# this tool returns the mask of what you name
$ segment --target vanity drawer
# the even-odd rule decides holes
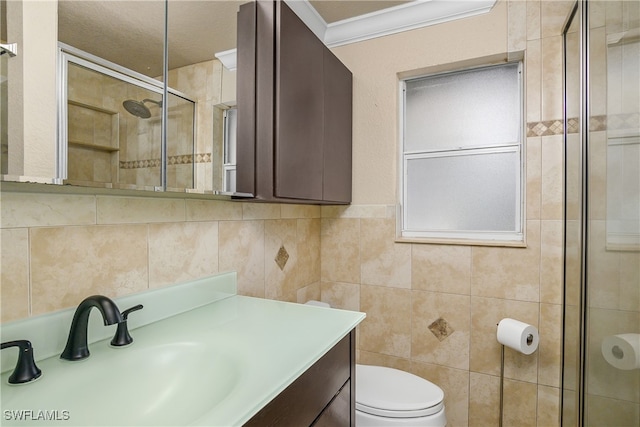
[[[245,424],[246,427],[287,426],[311,426],[318,419],[318,426],[325,425],[320,422],[324,416],[323,412],[325,408],[330,409],[327,420],[347,420],[342,424],[332,424],[337,427],[353,425],[355,418],[355,409],[354,396],[351,391],[350,379],[355,369],[355,330],[346,336],[288,387]]]
[[[351,420],[352,415],[350,410],[351,404],[351,380],[348,380],[339,392],[314,422],[313,427],[344,427],[352,425]]]

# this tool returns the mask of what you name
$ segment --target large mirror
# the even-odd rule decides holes
[[[235,107],[235,72],[223,66],[215,54],[235,48],[237,8],[246,0],[209,1],[155,0],[129,1],[81,0],[11,1],[2,0],[2,44],[11,39],[18,41],[23,54],[13,58],[2,54],[2,174],[6,180],[18,180],[63,183],[82,186],[205,193],[212,194],[229,188],[230,155],[225,161],[224,142],[235,134],[225,127]],[[27,92],[14,95],[6,88],[27,86],[25,69],[34,69],[29,59],[35,50],[48,52],[49,65],[40,66],[38,79],[49,86],[29,101]],[[43,138],[28,138],[31,112],[38,102],[47,105],[47,130],[42,130]],[[38,29],[41,38],[48,34],[46,44],[34,48],[28,44],[30,27]],[[42,152],[46,167],[32,168],[25,166],[33,159],[37,160]],[[19,114],[25,120],[17,131],[9,126]],[[27,140],[40,140],[40,146],[29,152]],[[22,25],[4,25],[16,21],[12,16],[22,16]],[[23,97],[24,105],[11,104],[9,100]],[[167,69],[164,62],[165,36],[167,41]],[[64,143],[56,151],[56,138]],[[17,81],[24,74],[25,83]]]
[[[224,190],[224,126],[227,109],[234,106],[235,81],[232,72],[224,67],[214,54],[235,48],[237,8],[241,1],[98,1],[75,1],[63,0],[58,3],[58,40],[64,44],[69,61],[66,71],[66,91],[63,84],[62,94],[66,99],[67,121],[59,127],[68,131],[60,137],[68,141],[66,157],[62,152],[61,158],[67,158],[65,182],[72,184],[155,190],[188,191],[209,193]],[[164,70],[165,25],[167,30],[168,69]],[[167,83],[167,94],[163,94],[163,84],[154,86],[152,80]],[[162,152],[163,131],[166,132],[166,152]],[[163,106],[166,124],[163,128]]]

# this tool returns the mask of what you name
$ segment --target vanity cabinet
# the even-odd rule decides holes
[[[245,424],[245,427],[290,426],[300,427],[307,426],[322,427],[326,426],[337,427],[355,426],[355,330],[353,330],[339,342],[320,359]]]
[[[241,6],[238,15],[238,48],[237,95],[238,111],[237,192],[252,194],[256,200],[300,203],[335,204],[346,204],[351,202],[352,109],[352,74],[283,1],[258,1]]]

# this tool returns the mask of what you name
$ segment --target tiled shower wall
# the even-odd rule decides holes
[[[214,106],[222,102],[222,89],[223,67],[220,61],[216,59],[170,70],[168,76],[168,85],[173,88],[187,95],[196,102],[195,116],[196,134],[195,158],[181,164],[178,160],[179,156],[169,157],[169,170],[194,166],[194,173],[195,187],[201,190],[209,191],[222,188],[222,149],[223,145],[222,136],[223,127],[220,110]],[[179,138],[179,134],[173,136],[169,130],[168,141]]]
[[[92,294],[103,294],[114,297],[172,284],[224,271],[238,271],[239,294],[291,301],[319,300],[320,258],[320,209],[313,206],[238,203],[221,201],[78,195],[3,192],[1,203],[1,247],[2,322],[75,306],[85,297]],[[275,257],[284,250],[287,262],[278,264]]]

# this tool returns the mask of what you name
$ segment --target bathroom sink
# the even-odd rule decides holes
[[[44,425],[40,415],[52,421],[44,424],[77,425],[155,425],[188,425],[213,408],[227,397],[237,384],[240,370],[231,358],[217,352],[215,348],[207,344],[198,342],[182,342],[142,346],[137,343],[121,349],[110,348],[103,342],[92,345],[90,358],[80,362],[63,361],[56,357],[44,360],[38,363],[44,375],[33,383],[17,386],[7,386],[5,373],[2,377],[2,399],[3,425]],[[14,420],[20,415],[27,420]]]
[[[134,341],[131,345],[115,348],[109,345],[116,329],[115,325],[105,327],[101,316],[94,309],[89,320],[88,332],[90,357],[72,362],[61,358],[76,308],[33,317],[2,325],[2,342],[26,339],[32,342],[37,365],[43,374],[37,380],[21,385],[9,385],[7,381],[16,365],[18,350],[7,348],[0,355],[3,372],[0,377],[0,425],[37,426],[162,426],[239,426],[247,423],[332,348],[364,318],[364,314],[341,310],[323,310],[303,305],[236,295],[235,272],[219,275],[122,297],[114,301],[120,307],[145,306],[132,316],[128,325]]]

